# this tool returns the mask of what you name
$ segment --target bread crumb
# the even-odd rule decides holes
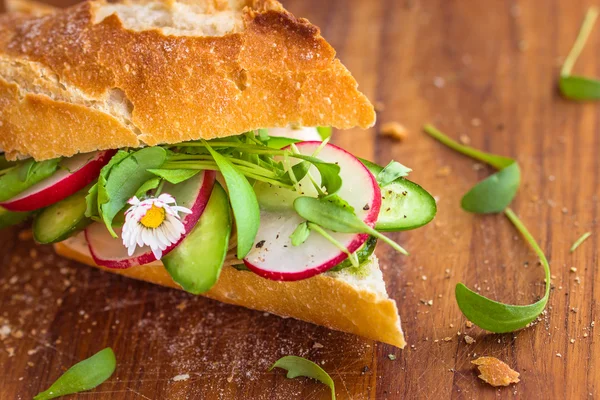
[[[315,342],[312,347],[314,349],[320,349],[324,347],[321,343]]]
[[[465,335],[464,338],[465,342],[470,345],[471,344],[475,343],[476,341],[475,339],[468,335]]]
[[[23,229],[25,230],[21,230],[18,234],[18,239],[21,241],[27,241],[32,239],[33,237],[33,233],[32,229]]]
[[[479,370],[480,374],[478,377],[487,383],[494,387],[503,386],[507,386],[513,383],[518,383],[520,374],[512,369],[504,362],[494,357],[481,357],[470,362],[475,365],[476,365]]]
[[[382,124],[380,131],[382,135],[390,137],[399,141],[402,141],[406,139],[408,135],[407,129],[401,124],[397,122],[390,122]]]
[[[466,145],[470,144],[471,140],[470,137],[464,134],[462,134],[461,136],[460,134],[459,140],[462,144]]]
[[[11,347],[10,347],[6,348],[6,349],[9,358],[14,356],[15,352],[15,348]]]
[[[571,338],[573,339],[570,339],[570,343],[572,344],[575,343],[575,339]]]
[[[446,166],[439,168],[436,172],[436,176],[439,177],[445,177],[449,176],[452,172],[452,170],[450,166]]]
[[[577,268],[575,267],[571,267],[570,270],[570,272],[574,273],[577,272]]]
[[[388,358],[393,361],[396,360],[396,356],[393,354],[388,354]]]
[[[468,329],[469,327],[469,329],[473,327],[473,323],[471,321],[467,320],[465,324]]]
[[[562,354],[560,353],[556,353],[556,357],[562,358]]]
[[[183,381],[187,381],[190,377],[190,375],[188,374],[181,374],[172,378],[173,381],[176,382]]]
[[[445,337],[443,340],[443,341],[448,342],[452,341],[452,337]]]

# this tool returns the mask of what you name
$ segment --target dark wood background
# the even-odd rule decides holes
[[[407,259],[380,245],[379,250],[389,291],[398,302],[409,345],[402,350],[290,319],[283,319],[100,272],[54,256],[50,247],[36,247],[22,228],[0,232],[0,326],[9,326],[12,332],[0,342],[0,399],[26,399],[49,386],[67,367],[105,347],[113,346],[119,362],[115,375],[95,391],[72,397],[79,399],[327,399],[327,387],[304,379],[287,380],[282,371],[266,372],[269,365],[283,355],[296,354],[317,361],[333,376],[339,399],[438,399],[545,398],[591,399],[600,397],[600,327],[592,328],[599,320],[600,278],[597,267],[600,235],[597,230],[599,182],[600,104],[579,104],[562,100],[555,91],[559,67],[573,41],[589,2],[548,0],[525,1],[369,0],[286,0],[285,5],[297,15],[306,17],[320,27],[372,101],[380,103],[379,124],[396,120],[406,125],[410,136],[402,143],[380,136],[377,128],[337,135],[334,140],[356,154],[384,163],[393,158],[415,169],[412,177],[439,198],[439,213],[435,223],[419,230],[394,235],[413,255]],[[442,147],[420,131],[425,122],[433,122],[452,136],[465,135],[474,146],[518,158],[523,170],[523,186],[513,206],[547,253],[552,266],[553,288],[547,312],[536,326],[511,334],[488,334],[475,327],[468,329],[452,295],[459,280],[496,299],[525,305],[543,294],[543,273],[532,252],[503,216],[478,217],[467,214],[459,208],[460,195],[491,171]],[[479,381],[469,361],[480,355],[499,357],[521,373],[521,383],[496,390]],[[574,72],[600,77],[600,28],[596,28]],[[571,243],[587,230],[595,234],[573,254],[568,253]],[[189,380],[176,382],[171,378],[189,373]],[[464,334],[472,336],[477,343],[466,345]]]

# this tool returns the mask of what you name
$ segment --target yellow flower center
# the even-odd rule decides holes
[[[165,219],[165,211],[163,207],[158,207],[153,204],[143,217],[140,219],[140,223],[145,227],[154,229],[159,227],[163,223]]]

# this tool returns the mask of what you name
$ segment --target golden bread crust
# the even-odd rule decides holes
[[[357,90],[357,82],[335,56],[335,51],[320,35],[318,28],[288,13],[278,2],[270,0],[247,1],[245,7],[232,11],[232,32],[216,36],[195,36],[166,33],[164,27],[148,26],[141,30],[126,26],[117,13],[110,14],[112,5],[101,1],[87,2],[41,17],[12,13],[0,16],[0,84],[3,92],[0,101],[0,145],[10,157],[31,156],[39,160],[102,149],[170,143],[227,136],[259,128],[285,126],[291,123],[307,126],[330,125],[339,128],[370,127],[375,121],[374,110],[367,98]],[[163,7],[165,13],[173,12],[181,3],[136,1],[136,7],[147,3],[149,8]],[[226,5],[216,2],[215,14]],[[133,3],[120,3],[126,11]]]
[[[293,282],[281,282],[264,279],[249,271],[239,271],[232,267],[225,266],[216,285],[208,292],[204,296],[223,302],[272,313],[284,317],[291,317],[330,328],[354,334],[402,348],[406,345],[400,324],[396,302],[388,298],[383,298],[368,290],[360,290],[341,280],[321,274],[309,279]],[[170,277],[164,267],[147,265],[117,270],[97,266],[89,255],[64,242],[55,245],[55,249],[60,255],[109,272],[173,288],[182,289]]]

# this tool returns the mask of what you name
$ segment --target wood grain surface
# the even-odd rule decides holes
[[[600,175],[600,104],[580,104],[560,99],[555,88],[560,62],[568,52],[589,2],[549,0],[522,1],[370,0],[288,0],[283,3],[297,15],[306,17],[319,26],[370,98],[379,104],[378,128],[337,134],[334,141],[356,154],[384,163],[393,158],[415,169],[412,177],[439,198],[439,212],[435,222],[419,230],[392,235],[413,253],[407,259],[382,245],[378,248],[390,294],[397,300],[409,346],[402,350],[290,319],[283,319],[107,274],[56,257],[49,247],[34,246],[25,227],[0,232],[0,326],[10,327],[0,342],[0,399],[28,399],[50,385],[67,367],[109,345],[117,352],[118,369],[111,379],[92,392],[70,397],[85,399],[328,399],[327,387],[305,379],[287,380],[282,371],[266,372],[269,365],[285,354],[301,355],[320,363],[334,378],[339,399],[591,399],[600,397],[600,330],[599,326],[600,276],[597,265],[600,235],[597,228]],[[495,299],[518,304],[531,303],[543,294],[543,272],[534,255],[504,216],[472,216],[459,208],[460,196],[492,171],[450,151],[421,133],[421,126],[432,121],[449,134],[469,141],[477,147],[517,158],[523,169],[523,183],[513,206],[547,254],[552,266],[552,292],[547,312],[535,326],[510,334],[489,334],[475,327],[468,329],[453,297],[455,283],[462,282]],[[496,390],[480,381],[470,361],[479,355],[497,356],[521,373],[521,383]],[[597,27],[574,71],[600,77],[600,31]],[[402,143],[378,134],[380,124],[397,120],[406,126],[410,136]],[[587,230],[594,235],[573,254],[568,253],[572,243]],[[464,341],[465,333],[477,341],[469,345]],[[190,375],[186,381],[172,379],[181,374]]]

